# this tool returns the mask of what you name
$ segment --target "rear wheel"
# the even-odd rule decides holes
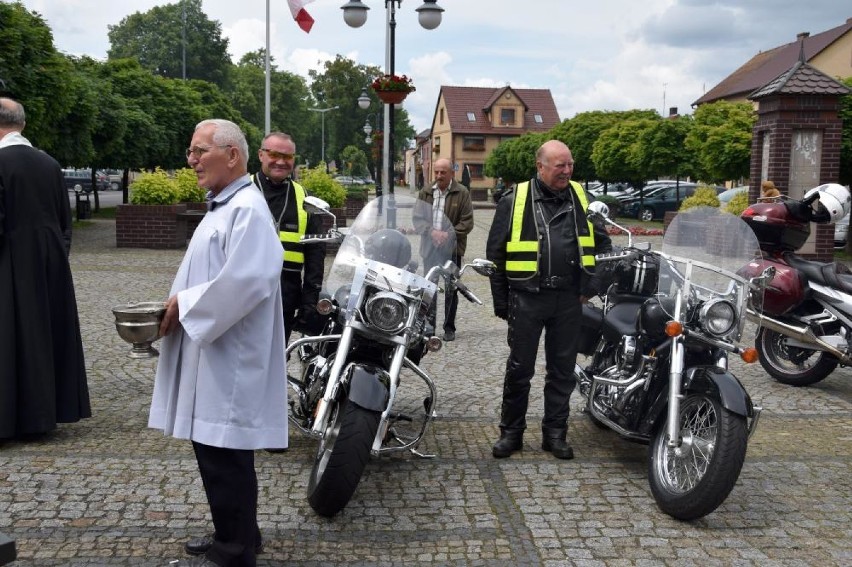
[[[748,434],[745,418],[723,408],[717,399],[702,393],[688,396],[681,404],[679,421],[681,441],[680,446],[673,448],[668,446],[665,420],[658,426],[649,451],[649,479],[652,492],[660,510],[679,520],[693,520],[711,513],[725,500],[735,485],[745,458]]]
[[[654,219],[654,210],[650,207],[646,207],[642,209],[639,217],[641,221],[649,222]]]
[[[756,345],[761,365],[773,378],[782,383],[794,386],[806,386],[819,382],[833,372],[839,363],[838,359],[830,354],[823,351],[807,349],[786,345],[786,336],[763,327],[759,331],[756,338]]]
[[[379,413],[366,410],[344,398],[333,404],[327,426],[320,444],[309,480],[308,491],[308,500],[311,507],[322,516],[331,517],[344,508],[354,493],[369,459],[371,446],[377,431],[380,417]]]

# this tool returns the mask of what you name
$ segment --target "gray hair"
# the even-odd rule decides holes
[[[0,128],[17,128],[22,129],[25,125],[25,114],[24,107],[18,102],[10,98],[0,97]]]
[[[262,143],[273,137],[279,138],[285,141],[292,141],[295,146],[295,141],[292,136],[286,133],[278,131],[273,131],[263,136]]]
[[[249,158],[247,141],[244,134],[236,124],[230,121],[222,119],[208,119],[201,122],[196,126],[196,130],[211,124],[215,126],[213,137],[213,142],[218,145],[230,145],[238,149],[246,164]]]

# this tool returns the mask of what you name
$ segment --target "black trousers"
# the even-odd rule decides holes
[[[458,304],[458,292],[454,287],[453,292],[445,292],[444,306],[445,316],[443,326],[444,332],[451,331],[454,333],[456,329],[455,322]],[[432,267],[438,263],[438,259],[427,257],[424,258],[424,274],[428,272]],[[437,314],[437,300],[433,305],[430,314],[430,321],[437,330],[436,318]],[[455,264],[461,267],[462,257],[458,255],[454,254],[451,258]]]
[[[510,291],[509,302],[508,334],[507,339],[510,350],[505,373],[500,428],[505,434],[521,436],[526,428],[526,418],[531,380],[534,374],[539,342],[543,329],[545,333],[546,374],[544,380],[544,416],[542,422],[542,429],[545,436],[551,438],[565,438],[569,413],[569,399],[576,382],[573,373],[576,360],[580,328],[581,306],[577,290],[554,290],[544,289],[539,292]]]
[[[228,567],[252,567],[256,565],[255,547],[261,540],[257,519],[258,486],[254,463],[254,451],[220,448],[193,442],[193,446],[210,509],[215,531],[215,541],[205,556],[218,565]]]
[[[302,283],[300,275],[294,272],[288,272],[282,271],[281,280],[281,286],[283,310],[285,329],[285,343],[289,343],[289,338],[295,324],[298,310],[302,305]]]

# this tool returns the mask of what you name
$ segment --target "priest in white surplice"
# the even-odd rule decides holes
[[[197,173],[199,186],[208,189],[208,211],[194,233],[173,284],[161,329],[162,341],[148,426],[163,430],[165,434],[192,441],[216,531],[185,546],[190,553],[205,553],[205,565],[255,565],[255,555],[262,547],[257,521],[257,485],[253,449],[287,447],[287,396],[284,329],[280,285],[281,246],[266,201],[247,176],[248,147],[244,135],[235,124],[222,120],[205,120],[197,126],[186,154],[188,163]]]

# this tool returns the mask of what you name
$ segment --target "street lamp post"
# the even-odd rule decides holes
[[[321,161],[326,164],[326,171],[328,171],[328,167],[325,158],[325,147],[324,124],[324,118],[326,113],[332,110],[338,109],[340,106],[335,106],[326,108],[318,109],[307,109],[310,111],[315,112],[319,112],[321,115],[321,123],[322,127],[321,132]]]
[[[366,136],[365,143],[372,144],[374,138],[371,138],[371,134],[375,131],[377,133],[381,131],[379,124],[379,112],[369,113],[366,118],[365,123],[362,129]],[[377,198],[382,196],[382,189],[379,174],[379,167],[378,165],[379,159],[373,161],[375,166],[373,174],[374,178]],[[375,130],[370,123],[370,118],[375,118]],[[366,93],[362,93],[362,95],[367,101],[369,106],[369,99],[366,95]],[[362,98],[359,97],[359,106],[366,107],[362,106]],[[377,151],[378,157],[380,158],[381,154]]]
[[[385,118],[383,164],[383,178],[388,189],[388,224],[391,228],[395,227],[394,189],[395,184],[393,166],[394,129],[395,117],[393,104],[385,104]],[[395,46],[396,10],[401,4],[401,0],[385,0],[386,16],[386,51],[385,56],[386,74],[395,75]],[[437,0],[424,0],[423,4],[417,9],[419,23],[425,29],[430,30],[440,26],[443,9],[437,5]],[[350,27],[357,28],[362,26],[366,21],[369,8],[360,0],[351,0],[341,7],[344,13],[344,20]]]

